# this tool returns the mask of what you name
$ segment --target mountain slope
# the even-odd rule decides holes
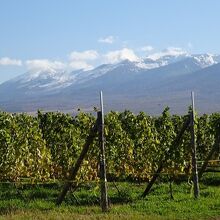
[[[134,67],[134,63],[127,61],[122,62],[125,65],[121,65],[109,72],[97,78],[92,79],[83,83],[79,85],[71,85],[63,90],[63,94],[70,95],[75,95],[79,90],[81,94],[88,93],[88,94],[95,93],[100,90],[110,93],[115,97],[116,93],[122,95],[122,94],[127,95],[125,94],[135,95],[140,94],[144,92],[151,93],[151,89],[165,83],[171,79],[175,76],[190,74],[202,68],[193,58],[187,58],[178,62],[152,69],[140,69],[138,72]]]
[[[145,111],[155,114],[160,112],[167,105],[171,106],[174,111],[180,113],[184,111],[190,103],[189,96],[191,90],[195,90],[198,100],[198,104],[202,111],[210,111],[218,109],[218,105],[211,102],[207,99],[207,93],[213,101],[219,93],[218,85],[219,81],[219,64],[217,64],[220,60],[219,56],[207,54],[199,55],[191,55],[171,56],[167,54],[163,56],[148,57],[138,62],[123,61],[117,64],[105,64],[89,71],[80,70],[69,73],[63,70],[55,70],[51,69],[40,71],[29,72],[4,83],[0,85],[0,105],[2,109],[9,111],[35,111],[40,108],[47,110],[69,110],[80,107],[91,108],[98,104],[98,92],[103,89],[107,110],[121,110],[128,108],[134,111]],[[200,100],[204,100],[204,105],[200,105]]]

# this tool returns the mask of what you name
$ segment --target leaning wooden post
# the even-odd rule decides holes
[[[166,153],[161,159],[161,161],[154,175],[148,184],[145,190],[141,196],[143,198],[145,198],[149,193],[152,187],[156,180],[160,175],[160,174],[162,171],[169,156],[169,153]],[[187,119],[184,124],[181,130],[178,134],[174,141],[173,141],[170,150],[169,148],[169,152],[176,147],[178,147],[181,142],[184,132],[186,131],[189,126],[190,122],[190,118],[187,118]]]
[[[162,161],[159,166],[154,175],[148,184],[145,190],[141,196],[143,198],[147,197],[145,196],[149,194],[150,190],[158,177],[160,176],[160,174],[164,167],[164,161]]]
[[[57,199],[56,204],[59,205],[61,204],[65,197],[68,191],[73,184],[73,182],[76,178],[76,176],[85,157],[89,149],[89,147],[92,143],[94,139],[97,134],[98,126],[98,118],[94,126],[92,127],[85,143],[79,157],[76,162],[75,166],[70,170],[70,175],[67,182],[65,184],[62,191]],[[76,187],[76,183],[74,183],[74,187]]]
[[[219,135],[216,139],[214,144],[212,148],[208,154],[201,168],[198,173],[198,177],[200,180],[207,167],[210,159],[211,159],[214,153],[218,151],[217,150],[220,145],[220,137]]]
[[[100,101],[101,111],[98,112],[98,129],[99,135],[100,153],[100,177],[101,187],[100,185],[101,191],[101,207],[103,212],[104,212],[108,211],[109,207],[108,204],[107,185],[106,170],[105,151],[105,146],[104,127],[104,112],[103,103],[103,99],[102,90],[100,93]]]
[[[194,96],[194,92],[191,92],[192,108],[190,116],[191,116],[191,136],[192,154],[192,171],[193,177],[194,193],[194,197],[197,199],[199,196],[199,191],[198,174],[197,166],[196,149],[196,144],[195,127],[195,113]]]

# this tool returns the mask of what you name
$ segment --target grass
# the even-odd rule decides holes
[[[159,183],[153,186],[151,193],[144,199],[140,199],[140,196],[147,184],[139,184],[124,182],[108,183],[110,203],[111,208],[109,213],[102,214],[99,205],[99,187],[96,183],[84,184],[73,193],[69,193],[61,206],[57,207],[55,201],[60,191],[61,186],[57,184],[41,185],[26,185],[0,184],[0,219],[81,219],[86,220],[101,219],[105,220],[130,219],[180,219],[220,219],[220,176],[216,175],[214,176],[210,175],[206,176],[200,186],[201,193],[199,200],[194,200],[192,193],[191,186],[184,182],[173,184],[173,190],[174,200],[169,196],[169,183]]]

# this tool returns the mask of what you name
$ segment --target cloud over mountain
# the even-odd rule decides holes
[[[99,57],[100,56],[98,52],[94,50],[87,50],[85,51],[80,51],[82,52],[77,51],[73,51],[69,56],[69,60],[70,60],[69,66],[74,70],[81,69],[88,70],[93,68],[93,65],[89,62],[97,60]]]
[[[122,60],[137,61],[139,60],[139,57],[135,54],[133,50],[128,48],[124,48],[120,50],[111,51],[104,55],[104,57],[106,61],[106,63],[116,63],[122,61]]]
[[[102,43],[113,44],[115,41],[115,37],[113,36],[106,36],[108,37],[103,37],[98,40],[98,42]]]
[[[3,57],[1,58],[0,59],[0,65],[5,66],[22,66],[22,61],[17,59],[12,59],[8,57]]]
[[[150,52],[155,49],[151,46],[149,45],[146,46],[144,46],[140,48],[140,51],[146,52]]]
[[[169,47],[159,52],[155,52],[155,50],[152,46],[148,45],[137,49],[133,49],[128,47],[124,47],[120,49],[112,50],[106,52],[102,52],[95,50],[73,51],[68,55],[68,59],[64,60],[56,59],[57,60],[49,59],[29,59],[23,62],[19,59],[13,59],[6,57],[0,58],[0,66],[18,66],[22,67],[26,71],[33,71],[62,70],[66,72],[82,70],[85,71],[89,71],[101,65],[106,64],[116,64],[126,60],[130,61],[135,63],[135,66],[141,69],[148,69],[157,68],[161,66],[167,65],[171,63],[176,62],[185,57],[190,57],[190,54],[185,50],[181,48],[175,47]],[[193,57],[196,63],[205,67],[212,65],[216,63],[216,57],[212,54],[201,54]],[[142,53],[145,52],[145,55]]]
[[[57,69],[57,70],[66,68],[66,64],[63,63],[59,61],[51,61],[47,59],[35,59],[33,60],[27,60],[25,63],[28,69],[29,70],[33,70],[37,71],[40,70],[44,70]]]
[[[169,47],[159,52],[155,53],[152,54],[147,57],[153,60],[157,60],[161,58],[161,57],[168,56],[184,56],[188,54],[187,51],[183,50],[185,49],[174,47]]]

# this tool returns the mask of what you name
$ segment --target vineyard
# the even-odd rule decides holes
[[[0,112],[0,178],[2,182],[20,182],[27,181],[32,183],[41,182],[47,182],[53,180],[64,180],[68,178],[70,169],[75,163],[82,149],[91,128],[94,124],[96,119],[94,115],[80,112],[74,117],[70,115],[58,112],[53,112],[43,113],[39,111],[37,116],[31,116],[27,114],[12,114],[4,112]],[[129,111],[119,112],[110,112],[105,115],[105,134],[107,175],[107,179],[111,181],[119,181],[126,180],[138,182],[148,181],[156,171],[163,156],[168,153],[162,173],[178,179],[182,176],[191,177],[191,145],[190,130],[186,131],[180,144],[170,150],[173,141],[182,127],[188,116],[170,115],[168,107],[163,112],[161,116],[155,117],[150,116],[143,112],[136,115]],[[220,113],[214,113],[209,115],[196,116],[196,123],[197,157],[198,161],[204,161],[213,146],[218,140],[218,136],[220,132]],[[98,136],[92,144],[77,176],[77,181],[91,181],[99,179],[99,157]],[[212,164],[218,163],[219,157],[219,144],[216,144],[216,152],[212,156]]]

